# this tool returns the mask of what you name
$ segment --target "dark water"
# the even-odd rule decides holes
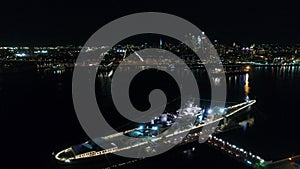
[[[0,75],[1,148],[2,164],[3,168],[30,168],[34,169],[53,168],[100,168],[99,165],[81,166],[64,166],[56,165],[51,154],[53,151],[57,151],[70,145],[86,141],[88,138],[82,129],[76,117],[73,106],[71,91],[71,82],[72,74],[67,72],[61,75],[30,73],[23,73],[7,75]],[[248,75],[231,75],[227,77],[228,95],[227,102],[241,102],[248,94],[251,98],[255,98],[257,102],[250,112],[255,118],[255,125],[244,131],[240,129],[223,134],[219,137],[225,138],[243,148],[251,151],[266,159],[277,159],[285,157],[292,154],[300,154],[300,140],[297,136],[299,128],[299,121],[298,117],[300,112],[300,72],[299,67],[259,67],[253,69]],[[172,150],[163,155],[139,162],[123,168],[150,168],[164,166],[168,168],[246,168],[245,166],[218,151],[213,149],[205,144],[199,145],[195,144],[196,151],[192,153],[185,153],[180,149]],[[110,81],[109,77],[100,79],[98,95],[103,100],[110,97],[109,88]],[[204,94],[200,96],[209,97],[209,92],[205,91],[208,87],[199,88]],[[109,109],[109,101],[103,105]],[[201,70],[197,78],[201,79]]]
[[[278,159],[300,153],[300,138],[298,137],[299,129],[300,106],[299,102],[300,98],[300,72],[299,67],[289,66],[291,67],[279,67],[275,68],[269,67],[259,67],[254,69],[249,76],[249,94],[256,98],[257,102],[252,111],[255,117],[255,125],[246,132],[241,132],[239,131],[230,133],[231,141],[239,145],[243,145],[247,149],[259,154],[267,160]]]

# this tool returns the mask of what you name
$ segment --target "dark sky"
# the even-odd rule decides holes
[[[283,43],[300,43],[300,2],[290,2],[286,0],[277,2],[259,2],[258,0],[246,1],[231,1],[199,0],[195,1],[185,0],[174,1],[153,0],[155,1],[145,0],[136,1],[128,0],[101,0],[93,2],[88,0],[80,1],[73,1],[51,0],[42,1],[34,0],[24,1],[10,0],[1,2],[0,11],[0,45],[48,45],[71,44],[82,44],[98,29],[105,24],[119,17],[136,12],[151,11],[156,11],[170,13],[184,18],[195,24],[208,35],[211,40],[216,39],[221,41],[230,43],[234,41],[246,43],[260,43],[264,42]]]

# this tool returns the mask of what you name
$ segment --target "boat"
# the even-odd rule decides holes
[[[73,145],[54,154],[55,159],[60,163],[65,164],[74,164],[93,160],[98,161],[109,161],[109,165],[112,165],[121,161],[132,161],[132,158],[123,158],[115,154],[116,153],[133,149],[138,147],[147,154],[155,154],[156,150],[159,149],[159,146],[168,145],[179,146],[193,142],[197,140],[205,142],[213,133],[222,132],[227,120],[242,110],[254,104],[257,100],[245,100],[247,101],[227,107],[202,108],[196,105],[192,102],[189,102],[184,108],[180,109],[173,113],[163,113],[158,117],[154,117],[150,122],[141,124],[129,130],[127,130],[102,137],[96,138],[77,145]],[[125,141],[120,139],[121,136],[126,136],[133,139],[129,139],[125,145],[120,143]],[[181,119],[188,122],[186,126],[176,126]],[[147,156],[138,156],[135,160],[147,158]],[[142,141],[138,142],[134,142],[134,138],[141,138]],[[102,148],[98,145],[102,145],[109,148]],[[171,126],[175,126],[170,132]],[[160,134],[162,133],[166,133],[162,136]]]

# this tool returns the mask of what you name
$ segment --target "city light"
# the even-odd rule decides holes
[[[227,141],[226,140],[226,144],[224,144],[224,140],[220,139],[222,138],[218,138],[215,136],[209,138],[208,143],[212,146],[224,152],[230,156],[232,156],[238,159],[255,168],[258,165],[262,167],[265,167],[266,165],[266,161],[260,157],[258,156],[256,156],[250,152],[247,151],[242,148],[235,146],[237,145],[231,144]]]
[[[152,130],[158,130],[158,126],[152,126]]]
[[[225,108],[220,108],[219,111],[222,115],[225,111]]]
[[[143,124],[142,126],[141,124],[138,128],[139,130],[143,130],[144,128]]]
[[[16,53],[15,56],[20,57],[25,57],[27,55],[24,53]]]

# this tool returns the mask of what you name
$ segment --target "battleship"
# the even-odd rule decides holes
[[[81,144],[71,146],[58,152],[53,154],[56,160],[57,161],[62,164],[74,164],[92,160],[109,161],[109,164],[112,165],[119,162],[120,156],[116,155],[116,153],[132,149],[137,148],[146,153],[151,154],[155,153],[159,146],[170,145],[179,146],[196,141],[196,140],[204,142],[215,134],[224,131],[230,119],[239,114],[239,112],[254,104],[257,100],[249,100],[249,99],[244,102],[234,105],[226,107],[201,108],[190,101],[185,107],[178,110],[174,113],[164,113],[157,117],[153,118],[150,122],[141,124],[131,129],[87,141]],[[178,125],[179,120],[193,120],[186,125],[174,127],[174,129],[170,131],[170,127]],[[129,139],[125,141],[121,140],[121,136],[126,136],[129,138],[140,138],[139,142],[134,141]],[[147,158],[142,156],[137,156],[136,160]],[[109,148],[103,148],[98,145],[104,145]],[[163,137],[160,133],[164,133]]]

